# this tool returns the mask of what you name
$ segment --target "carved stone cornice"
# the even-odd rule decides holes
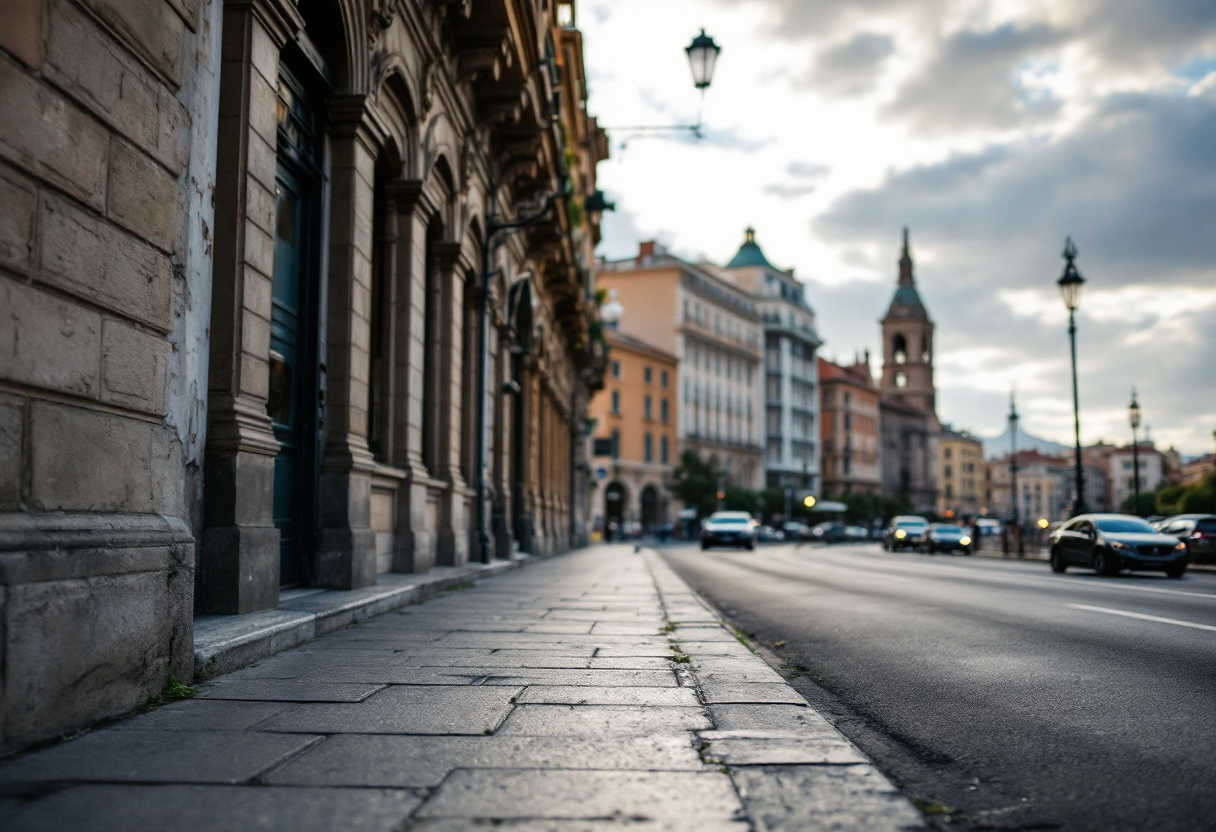
[[[389,210],[398,213],[408,214],[413,213],[424,199],[423,181],[410,179],[412,180],[395,180],[388,183],[386,189]]]
[[[304,20],[295,3],[290,0],[224,0],[225,11],[246,12],[252,13],[267,31],[279,48],[295,39],[304,26]]]

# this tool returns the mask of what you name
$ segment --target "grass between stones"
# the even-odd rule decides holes
[[[171,675],[163,689],[152,696],[137,710],[140,714],[177,701],[196,698],[199,690],[194,686],[181,683]]]

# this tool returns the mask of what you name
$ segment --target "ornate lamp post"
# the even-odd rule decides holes
[[[1017,549],[1019,558],[1024,556],[1022,537],[1019,520],[1019,506],[1017,482],[1017,473],[1018,469],[1016,457],[1017,449],[1017,438],[1019,422],[1019,416],[1016,410],[1015,396],[1011,391],[1010,408],[1008,418],[1011,440],[1010,466],[1012,506],[1011,524],[1017,541]]]
[[[1141,423],[1141,411],[1136,396],[1135,389],[1133,388],[1131,402],[1129,408],[1129,421],[1133,434],[1133,474],[1134,492],[1133,513],[1140,516],[1140,479],[1138,461],[1138,429]]]
[[[1069,312],[1069,330],[1071,354],[1075,441],[1075,483],[1076,497],[1073,508],[1073,516],[1086,513],[1079,420],[1079,402],[1077,376],[1075,312],[1079,306],[1081,290],[1085,280],[1078,271],[1074,262],[1078,252],[1069,236],[1062,254],[1066,261],[1064,272],[1057,282],[1061,292],[1065,305]]]

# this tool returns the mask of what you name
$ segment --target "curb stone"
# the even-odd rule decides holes
[[[845,737],[825,719],[757,653],[737,636],[727,623],[650,548],[640,550],[655,583],[670,631],[669,639],[689,661],[681,668],[697,691],[716,729],[698,731],[700,757],[708,764],[719,765],[729,775],[757,832],[815,829],[867,832],[923,832],[927,827],[919,810]]]

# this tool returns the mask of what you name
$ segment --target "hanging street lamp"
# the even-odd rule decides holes
[[[1138,459],[1138,429],[1141,423],[1141,410],[1137,401],[1135,389],[1133,388],[1131,402],[1129,408],[1129,421],[1133,434],[1133,475],[1134,491],[1133,514],[1140,516],[1140,479]]]
[[[721,48],[703,29],[685,49],[691,70],[695,88],[700,92],[701,96],[696,123],[689,125],[653,125],[610,127],[603,127],[604,130],[617,136],[624,134],[654,135],[669,132],[690,132],[696,140],[702,138],[702,120],[705,90],[710,86]],[[625,142],[621,141],[621,147],[625,147]]]
[[[1075,261],[1078,251],[1069,236],[1062,254],[1066,262],[1064,272],[1057,282],[1069,315],[1069,331],[1071,355],[1075,442],[1075,498],[1073,508],[1073,516],[1086,513],[1079,420],[1079,401],[1077,375],[1075,313],[1079,306],[1082,286],[1086,282],[1076,268]]]

